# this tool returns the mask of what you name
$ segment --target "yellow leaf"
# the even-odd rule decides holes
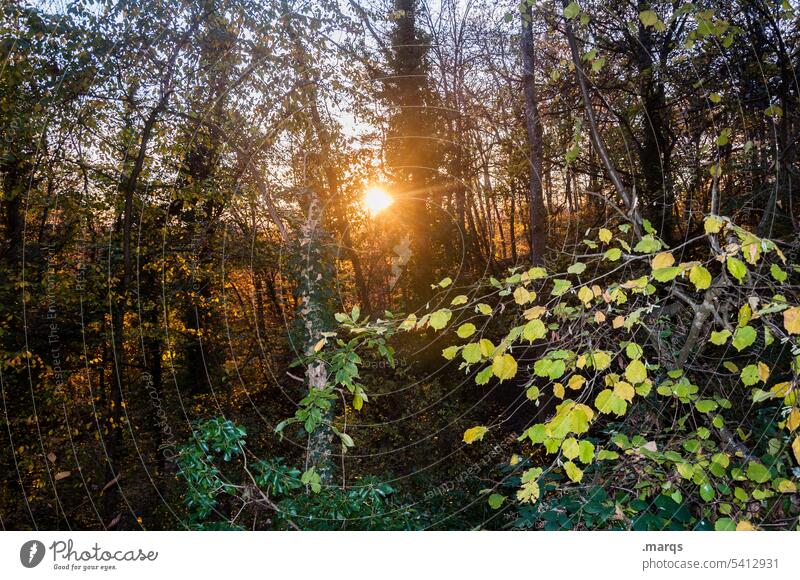
[[[622,327],[624,324],[624,317],[620,316],[618,316],[613,319],[612,324],[613,328],[616,329]]]
[[[662,252],[653,257],[651,264],[653,270],[670,267],[675,263],[675,259],[671,252]]]
[[[592,354],[592,361],[596,370],[601,371],[609,367],[611,363],[611,356],[605,351],[600,350],[596,351]]]
[[[786,425],[787,429],[791,432],[795,431],[800,425],[800,409],[794,407],[787,418]]]
[[[761,381],[766,383],[770,375],[770,370],[769,366],[762,362],[759,362],[757,366],[758,371],[758,375]]]
[[[646,369],[643,363],[639,359],[631,361],[625,370],[625,377],[633,384],[639,383],[643,381],[647,378]]]
[[[530,321],[531,320],[540,318],[548,310],[542,306],[533,306],[533,307],[526,309],[523,314],[526,319]]]
[[[793,453],[795,457],[796,462],[800,465],[800,436],[794,438],[791,448],[792,446]]]
[[[314,352],[319,352],[325,345],[328,339],[324,338],[323,338],[316,343],[313,348]]]
[[[517,362],[510,354],[504,354],[497,356],[493,359],[492,370],[493,374],[502,381],[513,378],[516,374],[517,370]]]
[[[738,523],[736,527],[736,531],[754,531],[755,527],[748,521],[744,520]]]
[[[601,228],[598,233],[598,237],[602,242],[607,243],[611,241],[613,235],[611,231],[605,228]]]
[[[632,400],[635,394],[635,391],[632,385],[627,382],[623,381],[619,381],[614,385],[613,394],[629,402]]]
[[[583,386],[586,381],[585,377],[576,374],[571,376],[568,382],[567,386],[571,389],[575,390],[579,390]]]
[[[718,233],[721,229],[724,223],[723,220],[715,216],[708,216],[704,222],[704,227],[706,234]]]
[[[563,399],[565,394],[565,390],[563,384],[559,382],[558,382],[553,385],[554,396],[555,396],[560,399]]]
[[[599,311],[596,311],[594,316],[595,322],[599,324],[606,321],[606,315],[602,312],[598,310]]]
[[[790,334],[800,334],[800,307],[793,307],[784,311],[783,317],[784,327]]]
[[[485,426],[477,426],[466,430],[463,436],[463,441],[468,444],[481,440],[488,430]]]
[[[515,302],[520,305],[523,305],[531,301],[531,293],[524,287],[520,286],[515,290],[513,294]]]
[[[587,307],[594,298],[594,295],[590,288],[583,286],[578,292],[578,297]]]

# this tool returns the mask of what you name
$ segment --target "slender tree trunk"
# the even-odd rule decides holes
[[[529,150],[529,201],[530,261],[534,264],[540,264],[544,254],[546,241],[545,220],[545,211],[542,194],[542,128],[538,108],[538,103],[535,82],[535,49],[532,26],[532,10],[530,5],[526,5],[526,9],[522,14],[522,27],[521,46],[523,69],[523,85],[525,101],[526,122]]]

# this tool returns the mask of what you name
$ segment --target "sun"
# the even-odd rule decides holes
[[[372,214],[377,214],[389,207],[394,203],[394,199],[384,188],[377,186],[372,186],[366,190],[363,200],[363,203],[367,210]]]

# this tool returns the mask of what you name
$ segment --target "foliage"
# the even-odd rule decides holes
[[[514,267],[504,280],[492,278],[472,290],[473,300],[454,299],[455,306],[404,319],[399,329],[442,332],[449,323],[463,343],[444,348],[443,355],[482,387],[492,380],[514,380],[533,403],[551,411],[548,420],[530,425],[518,439],[539,457],[539,448],[556,458],[549,464],[524,470],[516,496],[520,503],[549,505],[547,490],[571,498],[570,484],[579,485],[588,480],[626,481],[632,468],[635,481],[618,503],[617,526],[623,521],[635,529],[687,527],[733,517],[745,527],[756,514],[768,524],[775,511],[796,519],[796,505],[789,499],[797,493],[800,412],[796,388],[800,362],[797,292],[787,281],[799,271],[774,242],[758,237],[723,218],[708,216],[705,234],[670,251],[645,221],[646,236],[631,248],[624,223],[616,237],[607,229],[597,234],[605,252],[580,256],[563,279],[539,266],[524,271]],[[747,414],[768,403],[764,410],[784,418],[757,436]],[[495,342],[475,331],[500,312],[512,327]],[[694,512],[664,519],[641,504],[651,498],[658,509],[670,511],[662,496],[678,506],[692,505]],[[492,427],[480,425],[464,431],[465,444],[478,443]],[[629,440],[624,423],[614,430],[608,427],[622,417],[637,422],[637,435]],[[504,500],[493,494],[488,501],[498,509]],[[555,473],[562,483],[556,486],[545,483]],[[676,264],[675,253],[694,258]],[[614,463],[626,468],[610,477]],[[613,247],[620,255],[608,256]],[[590,249],[598,243],[587,239]]]
[[[333,530],[340,529],[363,530],[368,529],[391,530],[412,529],[421,525],[420,517],[413,508],[404,507],[395,500],[396,488],[374,477],[359,478],[347,488],[331,487],[323,488],[313,468],[303,472],[287,465],[282,457],[255,460],[247,467],[246,430],[229,420],[215,418],[195,424],[192,442],[181,447],[178,462],[180,468],[179,475],[187,482],[183,500],[189,514],[188,523],[195,530],[241,529],[241,525],[237,523],[247,510],[259,505],[273,512],[271,525],[278,529]]]

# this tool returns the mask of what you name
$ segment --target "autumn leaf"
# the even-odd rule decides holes
[[[791,334],[800,334],[800,307],[793,307],[784,311],[783,316],[784,329]]]
[[[482,440],[483,436],[488,432],[487,428],[483,426],[476,426],[465,430],[463,437],[463,441],[468,444],[478,441]]]
[[[668,252],[662,252],[655,255],[651,262],[652,270],[667,268],[671,266],[675,263],[675,259],[672,253]]]
[[[494,358],[492,365],[492,373],[502,381],[513,378],[517,372],[517,361],[509,354],[503,354]]]

